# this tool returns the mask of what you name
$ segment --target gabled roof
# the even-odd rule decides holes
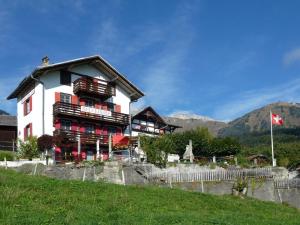
[[[0,115],[0,126],[10,126],[17,127],[17,118],[16,116],[4,115]]]
[[[171,127],[177,128],[181,128],[180,126],[174,125],[171,124],[166,122],[151,106],[149,106],[139,111],[133,115],[132,119],[133,119],[141,115],[146,114],[150,111],[157,119],[157,120],[163,124],[167,125]]]
[[[86,64],[91,64],[97,67],[105,70],[114,76],[115,82],[119,82],[129,89],[132,93],[132,101],[138,99],[144,95],[144,93],[128,80],[125,76],[118,72],[118,71],[99,55],[94,55],[96,56],[92,56],[81,58],[71,60],[48,65],[46,66],[38,66],[32,73],[22,80],[15,90],[6,98],[9,100],[15,98],[27,87],[35,83],[31,76],[37,78],[45,72],[53,71],[67,68],[70,66]]]
[[[152,112],[158,120],[158,121],[162,123],[167,124],[154,109],[150,106],[149,106],[145,108],[140,110],[136,113],[135,114],[134,116],[133,114],[133,118],[134,118],[141,115],[146,114],[148,110],[149,111]]]

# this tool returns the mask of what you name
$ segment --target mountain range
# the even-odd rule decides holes
[[[230,122],[226,123],[227,122],[218,121],[208,117],[195,114],[191,114],[187,112],[183,112],[175,114],[168,116],[163,116],[163,119],[168,123],[180,126],[183,128],[179,128],[174,132],[180,132],[197,128],[198,127],[207,127],[210,132],[215,136],[241,136],[250,133],[254,132],[258,132],[270,130],[270,109],[274,114],[279,114],[283,117],[284,123],[282,127],[275,126],[274,129],[287,128],[291,128],[300,127],[300,103],[276,102],[254,110]],[[0,109],[0,115],[9,115],[8,113]]]
[[[244,135],[248,133],[255,132],[270,130],[270,109],[272,113],[279,114],[283,117],[284,122],[283,126],[279,127],[275,126],[274,129],[287,128],[291,128],[300,127],[300,103],[276,102],[278,103],[273,103],[252,111],[232,121],[227,123],[221,121],[217,121],[206,117],[197,116],[193,115],[190,116],[187,114],[183,116],[181,115],[172,115],[164,118],[166,122],[183,127],[175,130],[179,132],[196,128],[197,127],[207,127],[210,132],[216,136],[239,136]]]

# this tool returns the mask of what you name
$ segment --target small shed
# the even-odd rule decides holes
[[[266,156],[262,154],[255,154],[257,155],[252,155],[247,158],[249,161],[256,165],[264,164],[270,162],[269,158]]]
[[[16,116],[4,115],[0,115],[0,150],[13,150],[14,148],[15,142],[17,138],[17,118]]]

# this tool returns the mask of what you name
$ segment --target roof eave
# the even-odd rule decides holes
[[[134,95],[132,95],[131,100],[137,100],[145,95],[144,94],[141,90],[140,90],[123,75],[121,74],[111,65],[104,59],[99,55],[96,55],[92,56],[63,62],[49,65],[50,66],[38,67],[30,74],[30,75],[25,78],[21,82],[17,87],[7,98],[7,100],[10,100],[18,97],[18,95],[22,90],[26,84],[27,83],[29,84],[30,80],[32,80],[31,76],[35,76],[39,74],[48,70],[54,70],[60,68],[66,67],[68,65],[75,63],[79,64],[82,63],[87,62],[91,62],[95,60],[99,60],[119,77],[121,82],[124,85],[134,93]]]

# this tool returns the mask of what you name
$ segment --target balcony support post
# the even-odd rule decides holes
[[[112,159],[112,136],[113,135],[109,134],[109,159]]]
[[[100,141],[98,138],[96,144],[96,149],[97,153],[96,154],[96,159],[99,160],[100,158]]]
[[[78,134],[78,144],[77,148],[78,154],[78,159],[81,159],[80,154],[81,156],[81,145],[80,134]]]

